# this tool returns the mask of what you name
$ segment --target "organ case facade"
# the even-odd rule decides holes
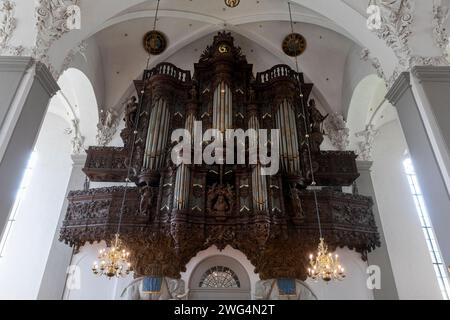
[[[150,70],[145,70],[142,80],[135,81],[138,98],[133,97],[128,104],[125,116],[126,127],[121,133],[124,143],[124,148],[90,147],[84,171],[92,181],[113,182],[124,182],[129,168],[131,181],[136,185],[127,190],[121,228],[121,237],[131,253],[136,276],[159,276],[179,278],[189,260],[199,252],[213,245],[222,250],[228,245],[243,252],[253,264],[262,279],[289,278],[305,280],[309,253],[315,251],[319,236],[313,192],[308,187],[312,181],[305,135],[310,134],[313,168],[317,184],[317,197],[324,236],[331,250],[340,247],[347,247],[361,253],[364,260],[367,253],[381,244],[372,212],[372,199],[365,197],[341,192],[342,186],[352,185],[358,176],[354,152],[320,151],[322,140],[321,124],[324,118],[309,98],[313,85],[305,82],[303,76],[285,65],[278,65],[255,76],[240,48],[236,47],[230,34],[222,32],[215,37],[212,45],[208,46],[194,67],[194,75],[168,63],[162,63]],[[203,131],[214,128],[224,132],[228,129],[280,129],[280,170],[276,175],[261,175],[262,164],[173,164],[170,155],[173,145],[170,138],[174,130],[184,128],[193,134],[196,121],[201,121]],[[112,239],[117,230],[124,187],[84,190],[69,193],[69,207],[61,232],[60,240],[78,248],[87,243]],[[246,153],[254,147],[250,138]]]

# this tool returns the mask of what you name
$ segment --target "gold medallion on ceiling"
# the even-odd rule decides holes
[[[283,52],[289,56],[294,57],[301,55],[306,49],[307,45],[306,39],[301,35],[297,33],[292,33],[288,35],[287,35],[283,41],[282,46]]]
[[[167,41],[165,35],[159,31],[154,30],[149,32],[144,36],[143,43],[144,47],[147,52],[152,55],[158,55],[165,51],[165,50],[167,46]]]
[[[229,7],[233,8],[238,6],[240,2],[240,0],[225,0],[225,4]]]

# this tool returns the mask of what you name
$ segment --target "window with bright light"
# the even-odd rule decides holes
[[[422,228],[427,244],[437,278],[442,295],[445,300],[449,300],[450,296],[450,287],[446,269],[437,243],[428,213],[425,204],[421,189],[417,179],[416,173],[411,159],[407,158],[403,163],[415,204]]]
[[[17,213],[18,213],[30,183],[33,169],[36,163],[37,155],[35,151],[33,151],[28,161],[27,166],[24,172],[20,186],[17,192],[15,202],[9,217],[2,237],[0,243],[0,258],[4,257],[5,250],[7,246],[8,239],[12,232],[17,218]]]

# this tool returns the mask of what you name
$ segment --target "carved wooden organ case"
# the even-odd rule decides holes
[[[132,255],[132,261],[136,275],[179,277],[189,260],[202,250],[214,245],[221,249],[229,245],[243,252],[253,264],[262,279],[285,278],[305,279],[308,266],[308,255],[316,250],[319,237],[313,192],[306,187],[312,182],[305,137],[306,132],[300,98],[306,107],[306,122],[309,127],[314,171],[318,187],[317,195],[324,236],[331,250],[340,247],[347,247],[361,253],[363,257],[380,244],[370,198],[341,192],[343,186],[352,185],[359,175],[356,168],[354,152],[320,151],[322,140],[321,123],[324,119],[309,98],[313,85],[304,82],[303,74],[296,72],[286,65],[278,65],[253,77],[252,68],[229,33],[223,32],[215,36],[213,44],[207,47],[196,66],[194,76],[168,63],[161,63],[151,70],[145,70],[143,79],[135,82],[138,97],[144,91],[142,104],[138,98],[132,98],[127,107],[125,117],[126,127],[121,133],[124,143],[124,148],[102,147],[90,147],[84,171],[92,181],[111,182],[124,182],[131,165],[131,180],[137,185],[127,190],[120,235]],[[171,132],[179,127],[191,130],[195,121],[201,121],[204,129],[280,129],[280,171],[274,176],[262,176],[260,165],[174,165],[171,161]],[[110,241],[116,233],[124,191],[124,186],[70,192],[67,214],[61,230],[60,240],[77,248],[85,244],[103,240]],[[131,164],[129,160],[132,148],[134,152]],[[298,94],[301,84],[303,95]]]

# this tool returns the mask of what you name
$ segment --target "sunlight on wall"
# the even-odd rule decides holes
[[[403,163],[410,187],[416,208],[427,245],[439,285],[444,300],[449,300],[450,296],[450,287],[447,275],[447,273],[438,244],[436,240],[434,232],[428,212],[426,207],[424,198],[421,190],[411,158],[407,158]]]
[[[28,188],[30,184],[34,167],[35,167],[37,159],[37,155],[36,151],[33,151],[30,156],[18,191],[17,192],[16,198],[5,228],[5,231],[0,242],[0,258],[4,258],[10,234],[13,232],[15,223],[17,219],[17,214],[20,209]]]

